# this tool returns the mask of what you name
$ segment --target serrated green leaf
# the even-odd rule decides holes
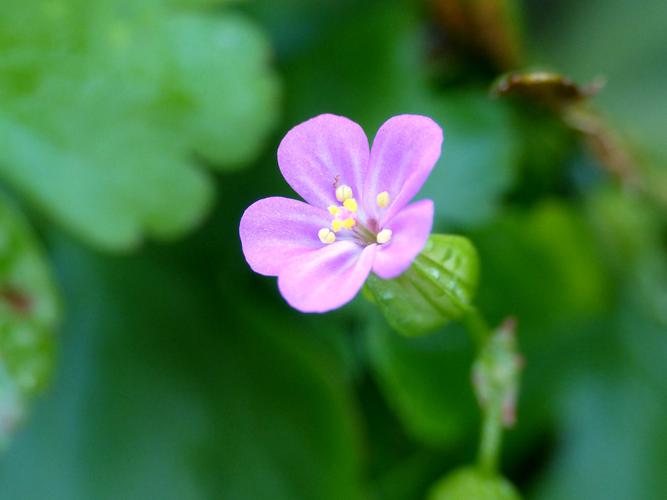
[[[0,147],[6,156],[0,164],[0,175],[39,207],[89,243],[108,249],[122,249],[137,245],[145,232],[157,237],[174,237],[199,220],[210,202],[212,190],[203,174],[165,151],[153,154],[160,142],[155,134],[121,118],[116,121],[107,113],[109,134],[95,141],[93,130],[77,132],[77,137],[90,136],[90,150],[84,151],[62,147],[30,128],[21,125],[0,114]],[[123,159],[123,163],[116,163],[108,151],[131,146],[133,155]],[[131,130],[136,132],[132,138],[123,136]],[[115,136],[114,129],[124,131]]]
[[[201,220],[211,202],[213,191],[209,177],[193,162],[198,156],[217,168],[235,167],[255,157],[276,115],[277,82],[268,67],[268,46],[262,34],[245,17],[229,12],[186,13],[166,2],[135,3],[124,0],[81,1],[59,0],[35,8],[21,2],[10,2],[0,20],[0,97],[3,103],[0,118],[0,176],[15,189],[81,238],[104,249],[119,250],[134,246],[146,236],[169,239],[180,235]]]
[[[53,366],[54,350],[54,330],[59,315],[57,298],[49,270],[40,249],[26,222],[3,196],[0,200],[0,446],[4,446],[17,425],[24,418],[30,398],[42,390],[49,380]]]
[[[184,116],[184,130],[194,150],[220,169],[236,167],[253,157],[265,139],[265,132],[274,124],[277,113],[277,81],[266,72],[269,56],[269,46],[259,30],[250,22],[241,16],[229,14],[221,18],[186,15],[173,16],[168,22],[167,33],[173,47],[178,74],[173,82],[174,92],[189,96],[190,108]]]
[[[464,237],[449,235],[431,235],[424,249],[407,271],[397,278],[385,281],[374,275],[370,276],[366,285],[373,296],[373,300],[378,306],[391,326],[399,332],[407,336],[421,335],[432,331],[442,326],[451,320],[459,318],[471,311],[473,298],[478,282],[479,266],[477,254],[471,242]]]
[[[512,484],[501,476],[490,476],[472,467],[457,470],[451,473],[436,484],[429,493],[428,500],[520,500],[520,496]]]

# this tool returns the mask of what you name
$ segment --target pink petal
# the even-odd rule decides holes
[[[408,269],[415,258],[422,250],[430,234],[433,220],[434,206],[432,200],[421,200],[406,207],[391,219],[386,222],[383,227],[392,229],[392,239],[388,244],[378,245],[378,249],[373,266],[373,272],[385,280],[396,277]]]
[[[400,115],[391,118],[382,125],[375,138],[371,150],[369,171],[365,185],[364,204],[367,215],[381,222],[388,220],[409,202],[419,191],[440,156],[443,137],[442,129],[430,118],[418,115]],[[385,191],[389,193],[391,202],[386,209],[377,208],[376,195]]]
[[[312,206],[300,201],[279,197],[271,197],[257,201],[244,212],[240,224],[240,236],[244,255],[251,268],[256,272],[264,275],[277,276],[289,260],[297,256],[322,248],[323,244],[317,235],[320,228],[329,227],[331,217],[326,210]]]
[[[302,198],[312,205],[325,208],[332,204],[339,204],[335,197],[335,185],[349,185],[353,190],[353,194],[360,199],[368,167],[369,149],[367,137],[360,126],[347,118],[330,114],[322,114],[292,128],[283,139],[278,149],[278,161],[281,172],[288,183]]]
[[[350,241],[341,241],[326,246],[320,250],[301,255],[293,259],[279,274],[278,285],[283,296],[292,307],[303,312],[325,312],[339,307],[352,300],[361,288],[370,272],[377,246],[373,244],[363,248]]]

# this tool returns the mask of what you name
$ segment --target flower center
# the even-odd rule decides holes
[[[387,228],[380,229],[378,222],[374,218],[367,221],[360,221],[358,214],[358,205],[351,187],[347,185],[336,186],[335,197],[342,205],[332,205],[328,207],[328,211],[333,217],[330,228],[325,227],[318,230],[318,237],[323,244],[330,244],[336,241],[338,233],[349,237],[363,247],[374,243],[387,244],[392,238],[392,230]],[[390,204],[390,195],[386,191],[377,195],[376,200],[378,207],[385,208]]]

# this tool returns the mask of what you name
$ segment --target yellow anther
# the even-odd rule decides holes
[[[343,203],[344,208],[351,212],[356,212],[358,208],[358,206],[357,201],[353,198],[347,198]]]
[[[318,236],[321,242],[326,244],[330,244],[334,242],[336,238],[335,234],[328,228],[321,228],[318,232]]]
[[[334,205],[332,205],[328,207],[328,209],[329,213],[334,216],[338,215],[341,211],[341,207]]]
[[[332,222],[332,228],[334,232],[338,232],[342,229],[343,225],[343,221],[338,219],[334,219]]]
[[[344,228],[349,229],[353,228],[356,224],[356,220],[355,219],[350,217],[342,221],[344,222],[342,223]]]
[[[384,192],[379,193],[376,198],[377,205],[381,208],[385,208],[389,205],[390,201],[390,197],[388,192],[384,190]]]
[[[389,229],[383,229],[377,234],[376,239],[377,243],[382,244],[384,244],[390,241],[392,236],[392,231]]]
[[[342,185],[336,188],[336,190],[335,195],[336,193],[336,199],[340,202],[342,202],[353,197],[353,193],[351,187],[347,185]]]

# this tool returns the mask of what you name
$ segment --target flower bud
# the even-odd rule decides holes
[[[486,474],[473,467],[467,467],[454,471],[436,483],[431,489],[427,498],[429,500],[520,500],[520,496],[513,485],[502,476]]]

